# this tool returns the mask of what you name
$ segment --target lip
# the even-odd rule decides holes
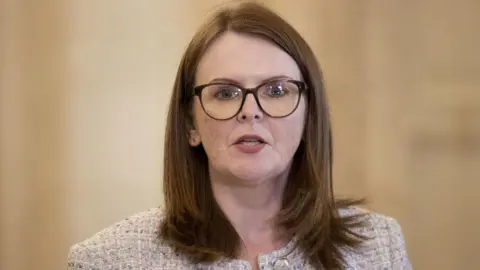
[[[248,140],[256,140],[263,144],[266,144],[266,142],[264,138],[258,135],[251,134],[247,134],[240,137],[237,140],[236,139],[234,144],[238,144],[243,141]]]
[[[236,149],[243,153],[248,154],[253,154],[261,152],[262,150],[267,144],[264,138],[258,135],[252,134],[245,134],[237,139],[234,144],[235,149]],[[261,143],[251,145],[242,143],[240,142],[245,141],[248,140],[255,140],[259,142]]]

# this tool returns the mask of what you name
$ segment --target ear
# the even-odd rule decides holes
[[[201,140],[200,135],[195,126],[194,120],[193,118],[193,114],[191,110],[189,110],[188,116],[186,120],[186,127],[188,131],[187,137],[189,142],[190,146],[195,147],[199,146],[201,144]]]
[[[193,129],[189,131],[189,144],[193,147],[199,146],[201,144],[201,140],[200,135],[195,129]]]

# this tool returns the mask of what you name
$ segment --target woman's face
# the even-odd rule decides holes
[[[231,179],[237,184],[255,184],[284,175],[288,172],[293,156],[297,149],[302,137],[306,114],[306,104],[305,97],[301,97],[297,108],[293,113],[283,118],[274,118],[267,115],[263,112],[252,94],[248,94],[242,108],[238,114],[229,120],[217,120],[206,114],[202,107],[199,97],[195,97],[193,107],[194,129],[191,134],[190,143],[194,146],[202,144],[208,157],[211,175],[221,175],[225,179]],[[277,46],[262,39],[232,32],[226,32],[217,39],[209,48],[201,59],[199,63],[196,75],[196,86],[216,82],[228,82],[247,88],[253,88],[265,82],[272,81],[279,77],[289,79],[302,81],[301,73],[295,61],[285,52]],[[221,104],[223,111],[227,111],[225,99],[232,99],[232,92],[216,93],[217,105]],[[204,102],[212,102],[213,93],[204,94]],[[211,107],[220,112],[222,110],[213,105]]]

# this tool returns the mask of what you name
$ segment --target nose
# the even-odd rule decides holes
[[[245,100],[241,109],[237,116],[238,121],[244,122],[245,121],[261,120],[263,117],[263,111],[262,111],[253,94],[249,93],[245,98]]]

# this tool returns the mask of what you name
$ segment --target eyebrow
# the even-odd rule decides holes
[[[243,84],[239,81],[231,78],[225,77],[219,77],[210,81],[209,83],[231,83],[239,85],[241,85]],[[269,77],[260,81],[260,85],[261,84],[273,81],[285,79],[288,80],[292,80],[294,79],[290,77],[285,75],[279,75],[275,76]]]

